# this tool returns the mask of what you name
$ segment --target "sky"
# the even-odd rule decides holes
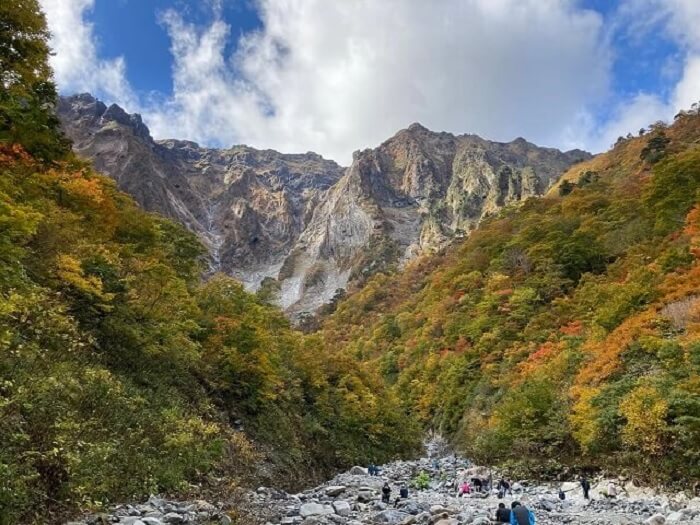
[[[521,136],[537,144],[565,149],[582,148],[596,153],[609,148],[616,138],[660,120],[670,121],[677,112],[700,100],[700,0],[91,0],[40,0],[51,32],[52,66],[61,94],[86,92],[142,115],[154,138],[179,138],[218,148],[241,144],[290,152],[314,151],[347,165],[355,150],[374,147],[414,121],[436,131],[478,134],[491,140],[508,141]]]

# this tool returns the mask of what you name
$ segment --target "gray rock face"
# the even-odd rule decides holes
[[[312,516],[332,514],[335,512],[332,506],[316,503],[310,502],[312,503],[306,503],[302,505],[299,512],[300,516],[304,518]]]
[[[58,113],[66,133],[73,141],[75,151],[93,161],[97,169],[114,178],[121,189],[131,194],[143,207],[179,221],[198,234],[209,250],[212,271],[223,271],[241,280],[249,290],[257,290],[264,278],[271,278],[278,303],[293,315],[316,310],[353,282],[390,265],[400,264],[420,254],[436,250],[467,234],[481,219],[507,205],[544,192],[568,166],[591,155],[580,151],[565,152],[536,146],[521,139],[508,143],[489,142],[476,136],[432,132],[415,123],[376,148],[355,153],[351,167],[344,168],[313,153],[292,155],[240,146],[223,149],[203,148],[192,142],[175,140],[154,141],[139,115],[129,115],[116,105],[107,106],[88,94],[60,99]]]

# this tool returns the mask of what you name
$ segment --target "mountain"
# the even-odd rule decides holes
[[[318,331],[324,346],[380,371],[408,412],[419,418],[422,426],[438,431],[474,460],[502,464],[515,476],[559,476],[563,472],[617,471],[654,483],[682,483],[700,478],[700,161],[700,116],[697,109],[679,114],[672,126],[656,124],[642,136],[620,140],[612,150],[571,167],[545,197],[504,209],[485,220],[465,240],[436,255],[415,260],[401,272],[375,275],[359,290],[340,301]]]
[[[249,290],[257,290],[262,283],[277,303],[294,316],[315,310],[334,299],[338,291],[382,269],[405,263],[419,254],[432,252],[467,234],[484,217],[513,202],[544,193],[571,164],[591,157],[578,149],[566,153],[536,146],[520,138],[510,143],[491,142],[472,135],[437,134],[415,123],[376,148],[355,153],[350,167],[344,168],[313,153],[291,155],[243,146],[220,149],[203,148],[190,141],[153,140],[139,115],[129,115],[117,105],[107,106],[87,93],[60,99],[57,113],[77,153],[92,160],[96,168],[115,179],[120,189],[132,194],[144,208],[177,220],[199,235],[209,249],[212,271],[223,271],[242,281]]]

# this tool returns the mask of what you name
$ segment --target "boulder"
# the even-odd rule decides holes
[[[140,517],[130,516],[126,517],[121,518],[119,523],[125,525],[144,525],[144,523],[141,519]]]
[[[438,521],[435,525],[460,525],[459,521],[456,519],[452,518],[448,518],[446,519],[442,519]]]
[[[334,513],[333,507],[328,506],[317,503],[311,502],[302,505],[299,512],[302,518],[306,518],[312,516],[325,515]]]
[[[399,509],[412,515],[416,515],[423,511],[424,509],[420,504],[414,501],[405,500],[399,502],[398,507]]]
[[[447,512],[443,512],[439,514],[433,514],[428,521],[431,525],[434,525],[439,521],[449,518],[449,516]]]
[[[406,519],[411,515],[401,511],[394,509],[388,509],[390,510],[385,510],[378,513],[373,516],[373,522],[378,523],[392,525],[399,525]]]
[[[363,503],[367,503],[371,502],[374,498],[374,493],[369,491],[360,491],[357,496],[357,501]]]
[[[666,516],[666,523],[669,524],[675,524],[680,522],[684,520],[684,515],[682,512],[678,511],[673,511],[675,512],[672,512]]]
[[[340,485],[336,485],[334,486],[330,486],[325,489],[326,496],[327,495],[331,497],[336,497],[343,493],[346,489],[347,487]]]
[[[350,504],[346,501],[336,501],[332,503],[333,510],[334,508],[335,513],[341,516],[347,516],[351,513],[351,509]]]
[[[354,466],[349,470],[349,474],[354,475],[365,475],[368,473],[366,468],[365,468],[358,466]]]
[[[174,512],[169,512],[163,516],[163,521],[166,523],[176,524],[185,523],[185,518],[181,514]]]
[[[643,521],[644,525],[663,525],[667,522],[666,521],[665,517],[661,514],[656,514],[652,516]]]

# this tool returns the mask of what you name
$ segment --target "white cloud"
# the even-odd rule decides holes
[[[39,0],[46,15],[48,26],[51,33],[51,46],[55,53],[50,59],[57,83],[63,92],[91,92],[120,103],[128,108],[136,108],[136,102],[126,77],[126,64],[122,57],[109,60],[99,59],[92,26],[86,19],[86,15],[94,4],[94,0]]]
[[[416,120],[435,130],[478,133],[497,140],[509,140],[520,135],[544,144],[562,145],[561,132],[572,125],[582,108],[608,95],[610,55],[603,37],[601,16],[579,8],[570,0],[444,0],[436,3],[419,0],[259,0],[257,5],[264,29],[243,36],[234,57],[224,54],[231,37],[229,26],[218,17],[207,26],[191,25],[173,10],[161,17],[172,41],[174,94],[156,104],[143,102],[140,108],[155,136],[187,138],[210,144],[244,143],[288,151],[313,150],[347,163],[354,149],[372,146]],[[42,0],[53,35],[55,77],[64,92],[90,90],[135,110],[137,105],[126,80],[123,59],[107,61],[98,58],[92,26],[84,18],[95,0]]]
[[[687,57],[684,65],[683,74],[681,79],[674,90],[673,107],[675,111],[689,108],[691,104],[695,103],[700,101],[700,53]],[[697,21],[700,25],[700,20]]]
[[[303,0],[262,0],[258,3],[264,30],[245,35],[234,58],[223,55],[229,28],[219,19],[203,29],[188,24],[172,11],[163,18],[173,43],[175,92],[165,111],[156,110],[146,117],[157,136],[184,136],[199,141],[241,142],[289,151],[314,150],[347,163],[352,150],[375,145],[414,120],[439,131],[473,132],[502,141],[522,135],[545,144],[561,145],[560,133],[582,107],[607,95],[610,56],[601,37],[602,20],[597,14],[575,8],[569,0],[447,0],[429,3],[419,0],[351,1]]]
[[[575,0],[382,0],[257,0],[262,29],[242,36],[234,56],[226,55],[233,39],[229,25],[220,18],[221,9],[212,8],[213,20],[207,25],[194,25],[173,10],[162,13],[161,20],[171,39],[173,95],[138,101],[126,80],[124,60],[99,58],[93,28],[86,18],[95,0],[41,0],[52,31],[56,77],[63,92],[92,91],[131,110],[140,110],[156,138],[177,137],[215,145],[242,143],[288,151],[315,151],[347,163],[353,150],[375,145],[415,120],[435,130],[476,133],[499,141],[521,136],[545,145],[605,149],[617,138],[661,118],[668,118],[700,97],[700,2],[693,0],[624,0],[616,22],[643,40],[648,31],[662,27],[681,45],[680,80],[666,100],[657,94],[641,93],[620,102],[605,123],[595,118],[596,108],[616,102],[609,86],[613,56],[609,31],[599,14],[581,8]]]
[[[660,120],[669,120],[670,106],[656,95],[645,93],[639,93],[630,101],[626,101],[618,106],[612,116],[603,127],[593,132],[593,136],[589,138],[588,144],[595,151],[604,151],[610,148],[620,136],[624,137],[629,133],[636,135],[641,128],[646,128],[651,124]]]

